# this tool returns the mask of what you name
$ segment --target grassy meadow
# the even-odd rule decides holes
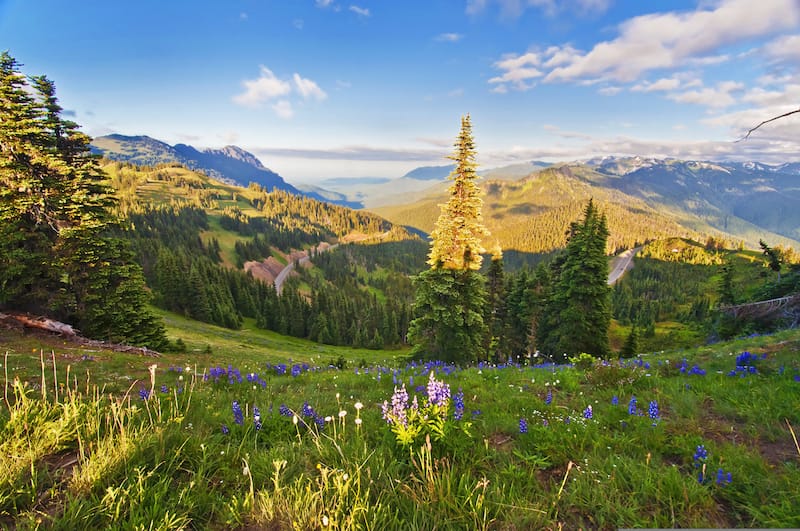
[[[4,400],[0,410],[0,526],[17,529],[610,529],[621,527],[800,527],[800,451],[796,437],[800,428],[800,331],[794,330],[690,349],[645,354],[631,360],[555,365],[535,359],[526,364],[484,365],[468,368],[407,363],[404,351],[375,351],[325,346],[246,327],[243,331],[225,330],[164,313],[169,335],[184,342],[184,351],[155,357],[90,350],[56,338],[0,330]]]

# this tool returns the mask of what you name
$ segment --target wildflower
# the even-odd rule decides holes
[[[716,479],[716,484],[720,486],[725,486],[725,484],[730,483],[732,478],[731,477],[731,473],[728,471],[727,476],[721,467],[717,472]]]
[[[586,419],[592,419],[593,417],[593,410],[591,405],[589,405],[584,411],[582,416]]]
[[[142,400],[148,400],[150,396],[150,391],[142,387],[139,391],[139,395]]]
[[[226,424],[222,424],[221,426],[221,430],[224,435],[227,435],[231,432]]]
[[[338,416],[340,417],[338,418],[345,419],[343,418],[347,415],[347,411],[345,410],[340,410]]]
[[[519,433],[524,434],[528,432],[528,426],[527,421],[524,417],[519,420]]]
[[[279,413],[281,416],[290,417],[294,414],[292,412],[285,404],[281,404],[279,408]]]
[[[659,420],[659,407],[657,401],[651,401],[649,404],[648,413],[649,417],[654,421]],[[654,423],[655,426],[655,421]]]
[[[305,417],[313,417],[315,413],[313,408],[309,405],[307,401],[306,402],[305,401],[301,410],[301,414]]]
[[[695,467],[699,467],[701,463],[707,459],[708,455],[707,451],[704,445],[698,445],[694,454],[693,459],[695,463]]]
[[[240,405],[238,401],[232,401],[232,410],[234,417],[234,423],[239,425],[243,425],[243,412]]]
[[[253,408],[253,419],[256,431],[257,431],[261,430],[262,426],[262,425],[259,407],[255,406]]]
[[[446,407],[450,397],[450,389],[449,385],[441,381],[436,381],[433,370],[431,371],[427,387],[428,402],[432,405]]]
[[[549,423],[547,419],[543,419],[543,426],[546,427],[550,424]]]
[[[362,423],[362,419],[360,418],[356,418],[355,421],[354,421],[357,426],[360,426]]]
[[[553,396],[552,397],[552,392],[549,388],[545,399],[545,404],[547,405],[551,405]]]
[[[169,392],[167,385],[163,384],[162,384],[160,388],[161,393],[165,394]]]
[[[636,415],[637,411],[637,400],[635,396],[633,396],[630,401],[629,404],[628,411],[630,415]]]
[[[618,405],[619,401],[618,396],[616,395],[614,395],[611,400],[611,404],[614,406]]]
[[[454,412],[453,416],[455,420],[460,420],[463,418],[464,410],[464,396],[463,392],[460,388],[459,391],[453,396]]]
[[[395,387],[391,400],[391,409],[389,406],[388,402],[384,401],[382,408],[383,417],[389,425],[395,423],[405,426],[407,422],[406,417],[406,410],[408,406],[409,397],[404,384],[399,388]]]
[[[354,404],[354,408],[358,411],[359,411],[363,408],[363,404],[361,402],[357,402]]]

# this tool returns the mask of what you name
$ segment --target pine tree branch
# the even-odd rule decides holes
[[[797,109],[772,118],[763,121],[754,127],[748,130],[745,136],[736,141],[737,142],[748,139],[752,132],[758,129],[762,126],[766,124],[786,117],[796,113],[800,113],[800,108]]]

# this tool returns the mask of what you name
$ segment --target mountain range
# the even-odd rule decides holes
[[[545,225],[556,231],[569,222],[588,198],[596,198],[609,212],[609,217],[625,224],[634,223],[642,232],[636,238],[656,237],[669,232],[696,238],[711,235],[740,240],[755,247],[759,239],[800,248],[800,163],[768,165],[757,162],[715,162],[637,157],[609,157],[553,164],[534,160],[479,172],[485,195],[483,216],[503,247],[531,251],[547,250],[549,244],[542,247],[525,243]],[[353,208],[368,208],[395,222],[427,232],[433,228],[441,204],[447,193],[447,177],[452,169],[449,165],[420,167],[398,178],[373,177],[328,179],[315,185],[293,185],[266,167],[252,154],[236,146],[200,150],[184,144],[170,145],[146,136],[115,135],[95,138],[93,150],[107,158],[142,165],[179,163],[227,183],[245,186],[254,181],[268,190],[278,189]]]

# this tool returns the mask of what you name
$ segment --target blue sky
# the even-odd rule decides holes
[[[0,0],[0,48],[9,50],[29,75],[46,74],[56,82],[61,103],[88,134],[145,134],[167,142],[214,148],[233,143],[250,151],[292,183],[344,176],[399,176],[416,166],[445,164],[463,114],[470,113],[481,166],[487,168],[528,160],[566,161],[602,155],[668,156],[713,160],[758,160],[774,163],[800,160],[800,114],[761,128],[746,142],[733,142],[759,121],[800,107],[800,0],[352,0],[150,0],[126,1]]]

